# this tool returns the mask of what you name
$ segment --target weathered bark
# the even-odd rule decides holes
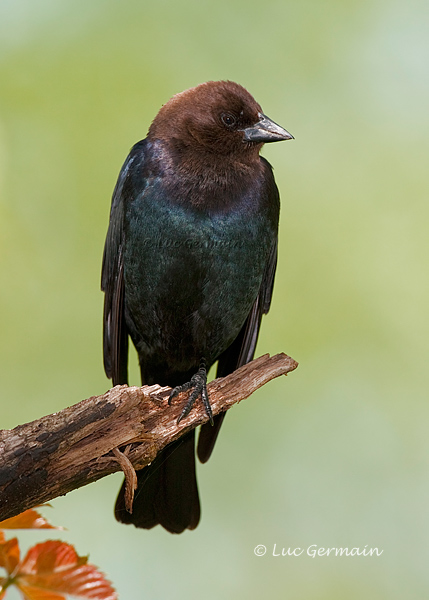
[[[201,402],[197,401],[190,414],[177,425],[177,419],[189,392],[179,395],[169,407],[167,401],[171,389],[167,387],[154,386],[132,387],[123,385],[114,387],[101,396],[92,397],[64,410],[12,429],[0,431],[0,520],[13,516],[27,509],[69,492],[119,470],[132,471],[131,465],[137,470],[149,464],[160,450],[192,429],[207,422],[208,418]],[[272,379],[296,369],[297,363],[283,353],[271,357],[265,355],[242,367],[225,378],[220,378],[207,385],[213,415],[227,410],[234,404],[248,397],[257,389]]]

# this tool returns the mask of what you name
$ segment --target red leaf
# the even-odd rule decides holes
[[[33,509],[29,509],[14,517],[12,517],[0,522],[0,529],[31,529],[35,528],[52,529],[61,529],[63,528],[51,526],[48,521],[36,511]]]
[[[101,572],[97,570],[95,566],[87,564],[87,557],[79,557],[72,546],[60,541],[47,541],[31,548],[21,564],[16,580],[16,584],[29,600],[42,600],[45,596],[47,600],[62,600],[61,593],[96,600],[117,600],[117,594]],[[42,596],[42,592],[48,592],[49,595]]]
[[[48,541],[38,544],[30,548],[26,556],[21,564],[20,573],[25,574],[32,575],[57,572],[71,566],[73,567],[87,562],[87,558],[78,556],[73,546],[58,540],[48,540]]]
[[[64,596],[49,592],[49,591],[40,589],[23,586],[19,586],[19,588],[24,597],[24,600],[66,600]]]
[[[4,567],[9,575],[13,573],[18,565],[19,564],[20,552],[17,537],[10,540],[4,541],[0,544],[0,567]]]

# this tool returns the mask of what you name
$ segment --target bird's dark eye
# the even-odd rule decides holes
[[[223,124],[229,128],[233,127],[236,124],[236,120],[235,116],[229,113],[224,113],[221,115],[221,119],[223,123]]]

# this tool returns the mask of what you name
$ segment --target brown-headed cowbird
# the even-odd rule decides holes
[[[270,164],[258,154],[264,143],[292,139],[291,134],[264,115],[260,106],[242,86],[229,81],[206,82],[176,95],[162,107],[150,127],[147,137],[132,148],[122,168],[114,191],[102,266],[102,289],[105,293],[104,314],[104,363],[106,373],[114,385],[127,383],[128,335],[132,339],[138,354],[143,384],[159,384],[175,387],[171,399],[182,389],[195,388],[180,417],[187,415],[200,395],[212,422],[202,427],[198,444],[198,455],[202,463],[209,459],[225,414],[212,418],[206,387],[207,371],[218,360],[217,375],[224,376],[253,359],[262,315],[269,311],[277,258],[279,196]],[[195,469],[194,430],[163,450],[151,464],[138,472],[138,485],[131,514],[125,510],[123,485],[117,500],[115,514],[119,521],[147,529],[159,524],[175,534],[196,527],[201,516]]]

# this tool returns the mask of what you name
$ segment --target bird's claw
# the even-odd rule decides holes
[[[172,399],[180,393],[188,390],[194,388],[177,420],[177,424],[189,414],[197,398],[201,395],[202,400],[208,417],[209,417],[211,425],[214,425],[213,416],[208,396],[207,387],[207,370],[205,361],[203,358],[200,363],[200,367],[197,373],[193,375],[190,381],[182,385],[176,387],[172,390],[168,399],[168,404],[171,405]]]

